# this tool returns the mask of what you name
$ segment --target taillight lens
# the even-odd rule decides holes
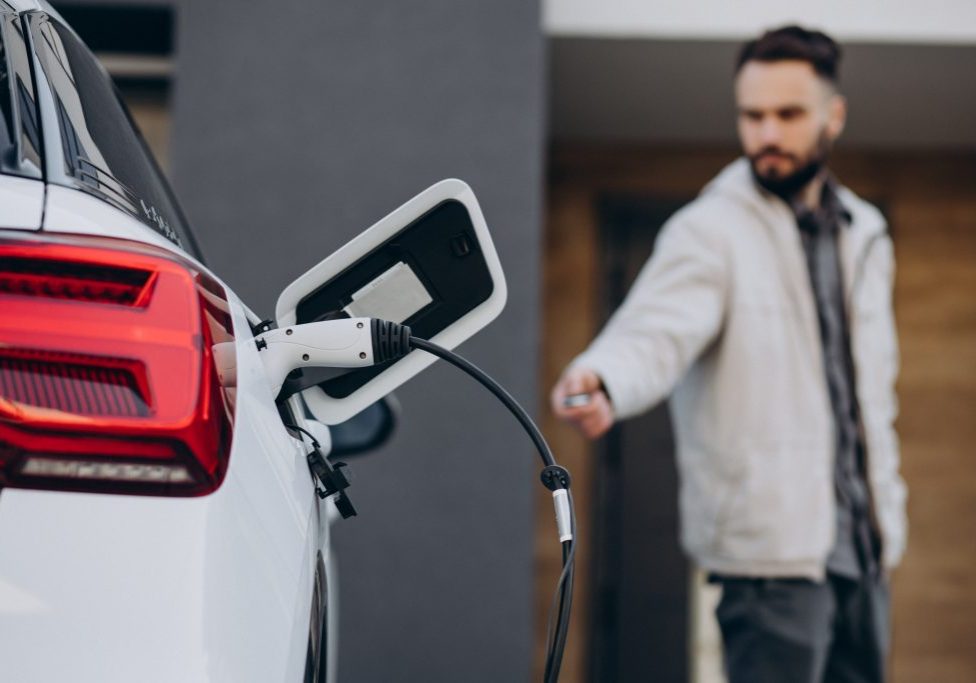
[[[203,495],[218,488],[226,471],[232,430],[232,399],[218,381],[212,353],[212,345],[233,340],[226,294],[220,285],[189,263],[162,249],[118,240],[67,236],[24,239],[0,239],[0,486],[163,495]]]

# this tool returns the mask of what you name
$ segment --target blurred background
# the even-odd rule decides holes
[[[829,32],[846,48],[840,84],[850,103],[849,126],[831,161],[840,179],[883,210],[890,222],[899,267],[895,299],[902,353],[900,433],[909,498],[910,549],[894,580],[894,682],[976,681],[976,310],[976,6],[969,0],[931,0],[925,3],[841,2],[566,0],[377,0],[362,2],[199,0],[63,0],[53,3],[105,63],[176,188],[212,267],[261,315],[271,316],[277,293],[298,275],[411,196],[442,177],[460,176],[477,192],[499,250],[511,292],[505,314],[461,349],[540,416],[559,458],[573,471],[581,535],[575,612],[562,681],[721,681],[720,647],[711,612],[716,598],[677,549],[675,472],[666,407],[627,423],[593,447],[548,418],[544,397],[564,364],[586,345],[621,298],[651,249],[659,226],[737,153],[731,83],[736,47],[762,30],[793,21]],[[399,431],[381,451],[355,461],[354,498],[361,515],[335,527],[341,582],[340,680],[358,681],[526,681],[541,678],[545,615],[560,566],[551,508],[538,485],[535,455],[515,424],[489,397],[449,368],[436,367],[398,391],[403,407]]]

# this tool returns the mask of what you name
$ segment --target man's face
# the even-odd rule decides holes
[[[744,152],[751,161],[754,173],[760,182],[770,188],[789,187],[813,176],[825,160],[828,149],[843,129],[846,116],[846,106],[842,97],[804,61],[785,60],[773,62],[749,61],[740,69],[735,82],[735,93],[738,111],[738,131]]]

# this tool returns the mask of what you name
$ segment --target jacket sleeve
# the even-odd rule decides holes
[[[894,425],[898,412],[898,402],[895,388],[899,366],[899,353],[892,298],[895,268],[893,247],[889,237],[883,236],[877,246],[876,260],[872,268],[866,270],[868,293],[877,293],[878,301],[873,303],[872,310],[875,314],[866,316],[861,329],[862,342],[871,346],[865,350],[877,360],[864,370],[865,376],[858,389],[863,394],[862,413],[868,439],[868,457],[872,488],[875,498],[875,507],[884,537],[884,563],[889,569],[897,565],[905,549],[907,537],[907,523],[906,510],[907,488],[900,474],[899,441]]]
[[[587,350],[573,361],[572,365],[589,368],[600,376],[612,401],[618,419],[628,418],[647,410],[668,396],[687,369],[721,331],[728,297],[728,256],[724,251],[720,234],[714,228],[698,222],[686,210],[673,217],[663,228],[651,257],[642,269],[625,300]]]

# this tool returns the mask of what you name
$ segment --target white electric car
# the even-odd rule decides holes
[[[19,683],[61,681],[137,681],[322,682],[334,679],[334,610],[328,610],[330,586],[329,525],[338,516],[336,499],[309,467],[313,439],[328,454],[330,428],[368,407],[434,360],[415,353],[395,363],[353,371],[314,366],[357,364],[329,361],[359,339],[335,344],[319,321],[392,318],[447,346],[454,346],[496,316],[506,298],[503,278],[474,197],[460,181],[446,181],[414,199],[294,282],[280,297],[274,322],[264,325],[202,261],[190,228],[104,70],[75,34],[44,1],[0,0],[0,557],[0,680]],[[287,357],[292,328],[305,345]],[[273,351],[261,336],[276,333]]]

